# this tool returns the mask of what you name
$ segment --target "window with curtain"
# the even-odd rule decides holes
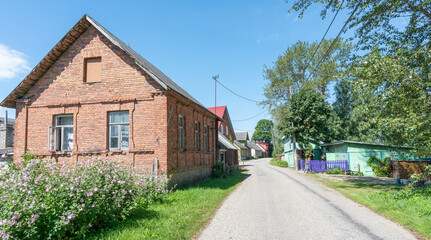
[[[55,116],[54,123],[54,127],[50,128],[50,130],[48,138],[49,142],[52,143],[53,144],[50,150],[53,151],[58,151],[62,152],[67,151],[72,151],[73,149],[73,115],[71,114],[69,115],[61,115]],[[51,142],[50,137],[53,136],[53,141]]]
[[[109,150],[125,150],[129,149],[129,111],[119,111],[117,112],[109,112]]]

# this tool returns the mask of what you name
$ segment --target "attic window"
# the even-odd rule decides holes
[[[84,69],[84,82],[100,82],[101,80],[101,57],[95,57],[93,58],[85,58],[84,63],[85,64]]]

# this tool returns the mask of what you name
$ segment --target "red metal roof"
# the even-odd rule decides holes
[[[223,119],[224,114],[227,108],[227,106],[220,106],[216,107],[212,107],[208,108],[208,110],[214,113],[219,117]]]

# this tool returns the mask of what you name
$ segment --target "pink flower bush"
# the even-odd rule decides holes
[[[119,162],[109,159],[103,159],[95,158],[77,162],[74,166],[61,165],[52,161],[36,158],[26,159],[25,160],[10,164],[9,168],[0,174],[0,239],[49,239],[82,238],[92,229],[96,229],[126,218],[135,208],[144,207],[149,203],[159,200],[167,194],[167,178],[160,176],[146,175],[130,168]]]

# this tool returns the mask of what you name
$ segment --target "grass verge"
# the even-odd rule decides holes
[[[244,179],[245,170],[228,176],[224,178],[210,179],[201,182],[184,188],[180,188],[169,194],[167,198],[160,204],[152,204],[148,208],[135,212],[130,218],[111,229],[103,229],[94,236],[93,239],[191,239],[208,221],[213,215],[223,200]]]
[[[288,162],[286,161],[278,161],[274,158],[270,160],[270,164],[276,166],[280,167],[284,167],[287,168],[288,166]]]
[[[342,182],[327,180],[316,175],[312,175],[326,185],[337,190],[347,197],[357,202],[369,207],[375,211],[405,226],[431,240],[431,229],[430,225],[431,219],[431,186],[418,188],[393,185],[369,183],[354,181],[346,181]]]

